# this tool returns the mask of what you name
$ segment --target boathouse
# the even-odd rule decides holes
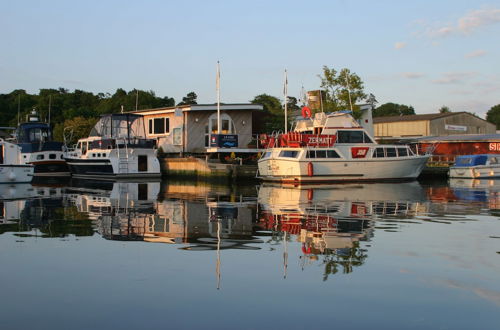
[[[220,120],[221,126],[220,133],[225,141],[211,141],[211,135],[218,134],[217,104],[204,104],[182,105],[170,107],[140,110],[133,113],[144,116],[146,138],[156,139],[158,147],[165,153],[196,154],[226,152],[257,152],[254,145],[256,138],[252,133],[252,120],[254,113],[264,110],[262,105],[248,103],[244,104],[220,104]]]
[[[464,135],[477,134],[495,134],[496,130],[496,126],[468,112],[450,112],[446,113],[427,114],[400,116],[378,117],[373,119],[375,134],[375,139],[394,139],[435,136]]]

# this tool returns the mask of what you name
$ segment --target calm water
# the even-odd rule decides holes
[[[0,185],[0,278],[1,284],[0,329],[147,329],[151,328],[216,329],[323,329],[500,329],[500,181],[460,181],[436,183],[357,184],[322,186],[305,189],[269,185],[225,186],[171,182],[97,184],[78,180],[69,184]]]

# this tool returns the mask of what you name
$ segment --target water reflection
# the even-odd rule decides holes
[[[283,240],[287,240],[286,234],[288,233],[295,237],[302,245],[301,263],[302,267],[318,262],[324,263],[324,281],[332,274],[352,272],[354,267],[362,266],[367,258],[368,249],[360,245],[360,242],[369,242],[372,237],[375,225],[374,221],[382,216],[410,217],[424,210],[426,195],[422,187],[416,181],[411,183],[367,184],[354,184],[308,187],[296,187],[273,185],[264,185],[260,187],[258,201],[261,209],[259,223],[262,229],[272,231],[275,236],[283,235]]]
[[[335,322],[343,329],[356,322],[354,328],[363,328],[376,322],[390,309],[399,310],[385,325],[390,328],[404,328],[411,319],[416,328],[477,328],[469,313],[485,315],[481,325],[497,325],[500,288],[498,283],[500,223],[497,216],[500,181],[453,180],[449,182],[420,182],[377,184],[346,184],[300,188],[275,185],[224,186],[166,181],[105,183],[86,181],[73,181],[69,184],[44,183],[0,186],[0,241],[2,257],[0,276],[8,285],[4,289],[10,300],[0,313],[8,328],[27,328],[40,323],[55,310],[66,311],[56,315],[60,328],[91,328],[87,315],[93,315],[92,320],[111,328],[127,324],[140,327],[138,315],[149,315],[147,324],[162,325],[167,318],[169,323],[194,328],[215,324],[230,328],[240,321],[241,310],[254,310],[257,315],[269,315],[265,323],[274,326],[273,320],[279,319],[279,327],[302,328],[313,323],[323,328],[331,324],[331,307],[337,310]],[[299,324],[287,316],[305,312],[300,301],[315,301],[313,315]],[[122,311],[119,320],[109,317],[109,309]],[[261,326],[263,320],[259,317],[249,328]],[[359,309],[373,311],[359,319]],[[416,309],[427,321],[415,320]],[[443,313],[456,316],[451,320],[442,318]],[[31,315],[19,318],[19,310]],[[197,318],[192,317],[191,310],[201,313]]]

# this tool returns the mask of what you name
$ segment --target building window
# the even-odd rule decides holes
[[[155,118],[149,119],[148,124],[148,128],[149,134],[153,135],[157,135],[166,134],[170,132],[169,122],[169,118],[165,117],[159,117]]]
[[[217,114],[215,113],[209,117],[207,125],[205,127],[205,146],[208,147],[210,139],[210,134],[218,134],[218,125]],[[236,134],[236,132],[233,121],[229,115],[225,113],[220,114],[221,129],[220,134]]]

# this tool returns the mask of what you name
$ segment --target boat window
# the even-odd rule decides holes
[[[77,145],[76,149],[77,147],[77,149],[81,149],[81,142],[78,142]]]
[[[316,158],[324,158],[328,157],[326,155],[326,150],[317,150],[316,153]]]
[[[44,159],[44,155],[42,154],[38,154],[40,155],[37,155],[36,159],[39,160],[43,160]]]
[[[390,148],[386,148],[386,153],[387,157],[395,157],[397,156],[396,152],[396,148],[392,148],[394,147]]]
[[[81,148],[83,156],[85,153],[86,155],[87,149],[87,142],[83,142],[82,144],[82,148]]]
[[[314,150],[308,150],[306,156],[306,158],[316,158],[316,155]]]
[[[408,155],[408,149],[406,148],[397,148],[398,152],[398,156],[401,157],[409,156]]]
[[[363,132],[364,143],[373,143],[372,139],[365,133],[367,132]]]
[[[4,162],[3,147],[3,145],[0,145],[0,164],[3,164]]]
[[[295,158],[298,156],[298,151],[294,150],[282,150],[279,155],[280,157]]]
[[[340,158],[339,154],[334,150],[328,150],[327,153],[327,158]]]
[[[365,135],[363,131],[341,131],[341,130],[337,132],[337,143],[364,143],[364,135]]]
[[[153,134],[153,120],[151,119],[149,119],[149,131],[148,129],[149,133],[149,134]]]
[[[491,164],[498,164],[498,159],[496,157],[492,157],[489,159],[490,163]]]
[[[269,151],[267,152],[265,152],[261,158],[261,159],[268,158],[271,156],[271,152]]]
[[[381,147],[374,149],[373,157],[376,158],[381,158],[385,157],[384,150],[385,149]]]
[[[56,154],[49,154],[49,159],[56,159]]]

